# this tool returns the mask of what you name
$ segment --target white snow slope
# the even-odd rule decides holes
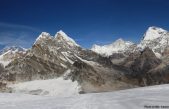
[[[22,83],[12,84],[7,87],[12,88],[12,92],[26,94],[40,95],[51,96],[57,96],[66,97],[76,95],[80,94],[79,93],[80,88],[77,82],[76,81],[72,82],[71,80],[65,80],[65,79],[61,77],[56,79],[42,80],[37,80],[25,82]]]
[[[152,108],[148,106],[160,107],[158,108],[153,108],[154,109],[169,109],[169,85],[158,85],[156,86],[141,88],[132,89],[120,91],[105,93],[100,93],[86,94],[70,97],[53,97],[41,96],[29,95],[10,93],[12,94],[4,93],[0,93],[0,109],[148,109],[152,109]]]

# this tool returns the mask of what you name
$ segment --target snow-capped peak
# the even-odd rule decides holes
[[[146,47],[147,47],[151,48],[154,52],[156,54],[161,54],[164,50],[167,46],[168,48],[169,42],[168,44],[169,38],[169,33],[168,31],[158,27],[152,26],[151,28],[150,26],[144,35],[143,40],[141,40],[140,44],[137,45],[138,48],[142,50]]]
[[[94,44],[91,49],[91,50],[96,52],[97,53],[108,56],[113,54],[114,53],[115,53],[127,50],[128,47],[134,44],[134,43],[128,41],[124,41],[124,40],[120,38],[120,39],[117,40],[111,44],[101,46]]]
[[[114,43],[119,42],[123,42],[125,41],[121,38],[117,39]]]
[[[163,35],[167,33],[167,31],[163,29],[158,27],[152,26],[151,28],[150,26],[144,35],[143,40],[153,40],[163,36]]]
[[[76,42],[65,33],[61,30],[57,32],[55,36],[55,37],[58,41],[62,41],[60,40],[65,41],[70,45],[72,46],[76,45],[74,46],[79,46]]]
[[[41,38],[47,38],[52,36],[50,34],[46,32],[42,32],[37,39],[37,40]]]
[[[49,33],[45,32],[42,32],[38,37],[35,42],[34,44],[35,44],[39,41],[45,39],[52,39],[52,37]]]
[[[26,53],[27,49],[24,48],[19,46],[9,46],[11,47],[8,46],[6,47],[2,50],[0,52],[0,63],[4,65],[5,66],[9,64],[10,62],[16,58],[18,58]]]
[[[115,42],[111,43],[117,45],[122,44],[126,42],[121,38],[117,39]]]
[[[7,46],[0,51],[0,55],[5,53],[9,51],[14,52],[24,52],[28,50],[24,48],[19,46]]]

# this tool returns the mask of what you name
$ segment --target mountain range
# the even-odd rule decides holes
[[[111,44],[102,46],[94,44],[91,49],[86,49],[82,47],[78,44],[71,38],[67,34],[62,31],[57,32],[55,36],[51,36],[48,32],[42,32],[39,36],[35,41],[31,48],[27,49],[20,47],[13,46],[11,47],[7,47],[0,51],[0,90],[4,92],[14,92],[20,90],[20,92],[25,92],[21,89],[18,89],[17,84],[20,84],[19,87],[24,85],[31,81],[38,80],[44,80],[58,79],[53,82],[68,81],[72,81],[70,87],[72,87],[72,83],[76,82],[78,89],[77,93],[85,93],[102,92],[118,90],[160,84],[164,84],[169,82],[169,45],[168,41],[169,37],[169,32],[161,28],[152,26],[148,28],[139,44],[134,43],[129,41],[125,41],[122,39],[117,40]],[[46,89],[37,87],[37,88],[27,91],[25,93],[36,94],[49,94],[49,91],[43,91]],[[59,90],[59,86],[55,89]],[[65,85],[68,87],[70,85]]]

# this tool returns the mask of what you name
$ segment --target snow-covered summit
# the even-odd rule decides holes
[[[143,49],[146,47],[148,47],[152,49],[155,53],[161,54],[164,50],[165,48],[169,46],[169,33],[168,31],[158,27],[152,26],[151,28],[150,26],[144,35],[143,38],[140,43],[137,47]]]
[[[121,38],[119,38],[119,39],[112,43],[112,45],[117,46],[118,46],[131,45],[135,43],[129,41],[125,41]]]
[[[122,52],[126,50],[127,50],[128,47],[134,44],[135,43],[133,43],[129,41],[124,41],[124,40],[120,38],[120,39],[117,40],[111,44],[101,46],[94,44],[91,49],[91,50],[97,52],[95,53],[99,53],[99,54],[108,56],[113,54],[114,53]]]
[[[152,26],[151,28],[150,26],[144,35],[143,40],[153,40],[163,36],[167,33],[167,31],[163,29],[158,27]]]
[[[37,40],[45,38],[51,38],[51,35],[50,34],[46,32],[42,32],[36,40]]]
[[[52,39],[53,38],[50,34],[46,32],[42,32],[37,38],[35,42],[33,43],[35,44],[42,40],[47,39]]]
[[[78,46],[79,46],[77,43],[64,32],[61,30],[57,32],[55,36],[56,40],[60,41],[64,41],[68,43],[70,46],[75,46],[73,45]]]
[[[41,44],[39,43],[44,44],[46,45],[50,39],[52,41],[55,43],[60,43],[61,42],[63,44],[68,44],[70,46],[79,46],[76,42],[65,33],[61,30],[59,31],[58,31],[54,37],[50,35],[50,34],[46,32],[42,32],[38,37],[34,43],[34,45],[37,44]]]

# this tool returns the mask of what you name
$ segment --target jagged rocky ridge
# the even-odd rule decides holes
[[[164,38],[168,37],[168,32],[159,28],[154,27],[150,27],[144,36],[140,44],[136,44],[120,39],[114,43],[108,46],[101,47],[99,49],[106,47],[106,51],[114,47],[117,49],[110,50],[108,56],[106,53],[97,51],[97,53],[93,48],[92,50],[84,49],[62,31],[57,32],[55,36],[52,36],[48,33],[42,32],[36,40],[32,47],[24,52],[24,56],[23,54],[16,58],[13,58],[11,62],[4,68],[0,65],[0,74],[1,86],[3,86],[3,90],[6,83],[12,83],[28,81],[36,80],[41,79],[50,79],[59,77],[64,76],[65,79],[70,79],[73,81],[77,81],[81,88],[80,93],[100,92],[117,90],[130,88],[151,85],[167,83],[169,82],[168,75],[169,56],[168,47],[167,43],[158,42],[165,39]],[[159,48],[155,46],[156,44],[165,50],[159,51]],[[148,37],[151,37],[151,33],[155,36],[151,39]],[[151,46],[153,42],[154,46]],[[97,48],[97,46],[94,47]]]
[[[78,82],[81,87],[81,92],[93,92],[108,91],[120,89],[123,89],[127,87],[131,87],[130,84],[125,83],[118,78],[120,78],[125,74],[123,73],[128,73],[128,70],[124,68],[120,68],[119,66],[114,65],[108,57],[104,57],[90,50],[84,49],[78,45],[75,41],[66,35],[63,31],[59,31],[54,37],[52,36],[48,33],[43,32],[37,39],[31,49],[27,50],[27,51],[23,57],[14,59],[11,63],[5,67],[5,70],[1,72],[1,81],[12,82],[21,82],[34,80],[41,79],[50,79],[59,77],[65,75],[65,72],[70,71],[67,75],[66,79],[70,79],[73,81],[78,81]]]

